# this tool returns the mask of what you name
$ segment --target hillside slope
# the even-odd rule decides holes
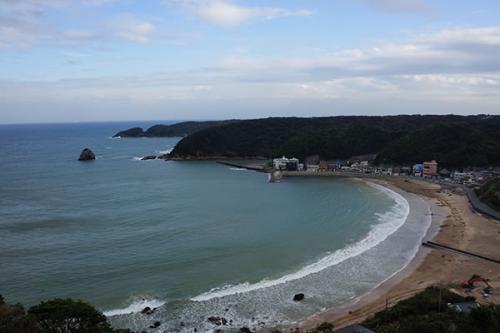
[[[495,116],[414,115],[410,116],[380,116],[368,117],[364,116],[305,118],[272,118],[240,121],[220,126],[203,129],[181,140],[176,146],[171,154],[171,158],[178,159],[190,158],[237,157],[245,158],[262,157],[270,158],[283,155],[303,158],[309,155],[318,154],[324,159],[342,159],[357,155],[377,153],[377,163],[410,164],[430,159],[437,159],[443,166],[452,167],[500,165],[500,116]]]
[[[500,178],[495,178],[488,181],[476,191],[478,198],[492,208],[500,212]]]

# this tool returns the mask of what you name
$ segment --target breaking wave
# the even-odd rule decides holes
[[[103,312],[105,316],[109,317],[113,316],[130,314],[137,313],[141,312],[144,308],[148,307],[152,309],[157,308],[163,306],[166,302],[155,299],[142,298],[132,302],[129,306],[119,309],[115,309]]]
[[[386,212],[382,214],[377,214],[379,223],[373,226],[365,238],[353,244],[349,245],[330,254],[313,263],[308,265],[293,273],[285,275],[277,279],[271,280],[265,279],[259,282],[252,284],[247,282],[236,285],[231,285],[213,289],[190,299],[199,302],[231,295],[249,292],[282,284],[303,278],[309,275],[317,273],[327,268],[338,264],[346,260],[357,256],[374,247],[385,240],[389,236],[395,232],[405,223],[410,211],[410,207],[408,201],[400,194],[388,188],[368,181],[367,184],[385,194],[394,200],[395,204]]]

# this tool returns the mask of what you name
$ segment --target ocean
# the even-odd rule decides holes
[[[57,297],[83,299],[104,312],[114,326],[142,330],[157,320],[162,324],[156,331],[211,331],[216,327],[206,320],[212,315],[227,318],[229,327],[269,327],[294,323],[322,310],[347,303],[372,289],[406,265],[414,255],[431,219],[420,214],[410,221],[410,211],[425,209],[423,202],[410,202],[398,192],[373,183],[356,180],[322,179],[286,179],[278,183],[268,183],[266,174],[233,168],[212,162],[140,161],[141,156],[170,152],[180,138],[115,139],[111,136],[120,130],[136,126],[147,127],[153,124],[147,122],[125,123],[105,123],[0,125],[0,293],[10,302],[21,302],[29,306],[45,299]],[[81,150],[87,146],[95,152],[97,161],[77,162]],[[158,309],[150,316],[139,313],[146,306]],[[295,303],[292,299],[295,293],[305,293],[304,301]]]

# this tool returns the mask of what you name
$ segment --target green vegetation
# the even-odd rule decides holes
[[[137,127],[115,133],[114,137],[132,138],[137,137],[183,137],[204,129],[211,127],[232,123],[235,120],[227,120],[225,121],[205,121],[197,122],[193,121],[176,123],[171,125],[156,125],[152,126],[145,131],[141,128]]]
[[[474,298],[460,296],[451,292],[446,289],[440,289],[435,287],[431,287],[411,298],[401,301],[391,308],[377,313],[371,318],[361,324],[379,333],[419,333],[423,332],[430,333],[446,333],[450,332],[461,333],[487,333],[500,332],[500,306],[482,306],[477,309],[474,309],[469,313],[458,312],[452,309],[448,308],[447,303],[452,303],[470,301]]]
[[[397,116],[364,117],[359,116],[312,118],[273,118],[237,121],[203,129],[184,138],[176,146],[171,155],[172,158],[209,158],[213,157],[268,158],[285,155],[303,159],[307,156],[318,154],[324,159],[346,159],[352,156],[374,153],[378,154],[376,163],[411,164],[436,158],[443,167],[455,167],[500,165],[500,116],[463,116],[407,115]]]
[[[113,333],[130,333],[129,330],[113,330],[103,314],[90,305],[80,301],[76,301],[69,299],[55,299],[43,302],[30,308],[27,312],[21,304],[16,304],[12,305],[5,303],[0,295],[0,332],[5,333]]]
[[[326,322],[324,322],[315,328],[311,333],[332,333],[334,330],[334,325],[330,323]]]
[[[479,199],[494,209],[500,211],[500,178],[495,178],[488,181],[484,184],[478,189],[477,188],[476,193]]]

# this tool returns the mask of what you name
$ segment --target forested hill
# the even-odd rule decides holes
[[[156,125],[152,126],[145,131],[141,128],[137,127],[121,131],[115,134],[113,137],[129,138],[144,137],[183,137],[191,134],[195,132],[206,128],[235,122],[235,120],[227,120],[223,121],[193,121],[181,122],[170,125]]]
[[[378,153],[376,163],[410,164],[436,158],[442,166],[454,167],[500,165],[500,116],[410,115],[401,116],[353,116],[310,118],[272,118],[240,121],[201,130],[181,140],[176,146],[170,156],[174,159],[228,157],[252,158],[259,157],[269,158],[286,155],[301,158],[318,153],[322,159],[344,159],[352,156],[373,153]]]

